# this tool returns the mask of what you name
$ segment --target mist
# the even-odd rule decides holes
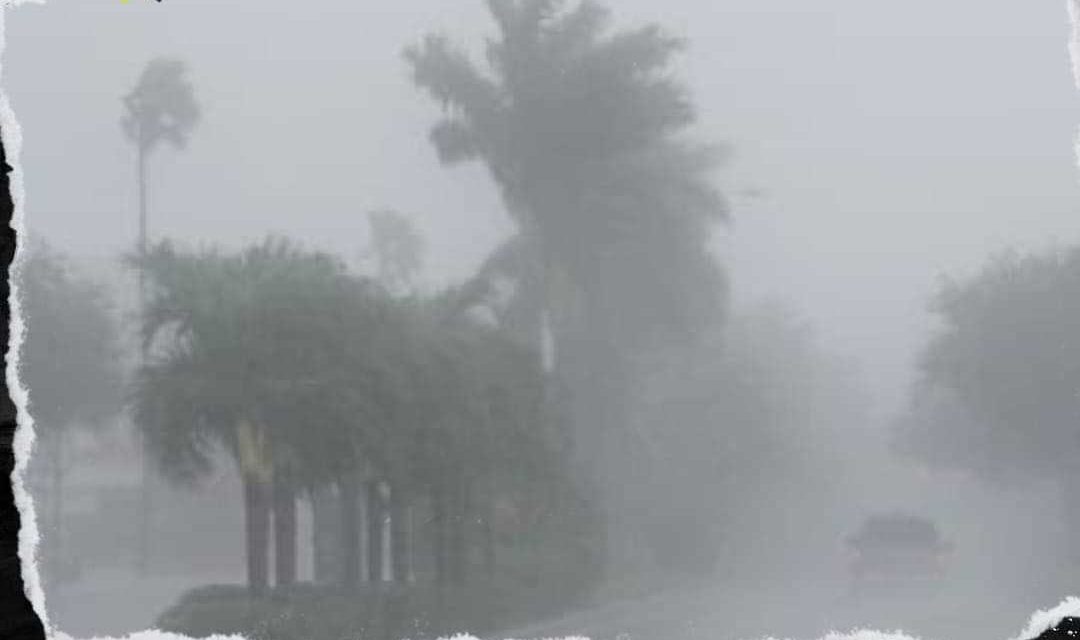
[[[862,625],[939,638],[1013,637],[1030,613],[1072,593],[1078,574],[1070,540],[1075,369],[1072,365],[1072,261],[1047,257],[1075,245],[1080,226],[1074,138],[1076,108],[1064,6],[917,1],[883,7],[845,0],[810,6],[795,0],[563,2],[283,2],[53,2],[5,12],[4,87],[23,132],[19,167],[26,187],[23,286],[29,331],[21,366],[38,432],[30,478],[43,539],[40,555],[50,621],[73,636],[125,633],[153,626],[193,634],[240,632],[268,638],[333,637],[363,628],[384,639],[470,632],[485,637],[813,637]],[[932,584],[871,593],[853,568],[869,561],[849,540],[876,518],[900,514],[930,525],[948,552]],[[993,264],[1004,249],[1027,257],[994,279]],[[904,583],[920,559],[892,566]]]

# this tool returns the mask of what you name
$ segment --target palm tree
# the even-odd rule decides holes
[[[138,198],[138,251],[140,255],[146,253],[148,238],[148,219],[146,189],[146,160],[157,147],[166,142],[178,149],[183,149],[192,130],[199,120],[200,112],[191,83],[186,79],[187,70],[184,61],[166,58],[155,58],[146,65],[134,89],[123,98],[124,112],[121,122],[122,131],[136,149],[136,171]],[[139,565],[141,570],[145,570],[148,557],[150,494],[150,478],[146,469],[146,455],[144,451],[141,501]],[[144,274],[138,271],[138,289],[141,313],[145,305]]]
[[[479,543],[489,579],[494,571],[496,560],[492,512],[497,501],[503,498],[522,506],[530,500],[547,500],[562,476],[567,435],[547,409],[546,375],[535,352],[520,345],[503,326],[480,323],[459,311],[463,292],[456,288],[430,299],[414,301],[409,316],[413,321],[409,331],[412,355],[399,358],[408,370],[414,394],[405,423],[412,425],[405,438],[397,439],[396,468],[407,470],[391,476],[391,486],[405,494],[426,493],[433,508],[435,579],[440,584],[460,584],[468,579],[470,548]],[[407,558],[393,557],[400,564],[394,575],[407,570]],[[392,535],[404,536],[407,532],[392,528]],[[407,548],[399,539],[391,548]]]
[[[464,582],[468,571],[469,523],[477,523],[486,577],[493,580],[497,564],[494,515],[497,502],[528,503],[552,516],[565,516],[568,501],[560,505],[557,492],[579,492],[564,482],[568,447],[567,425],[552,410],[552,398],[547,397],[547,372],[536,348],[541,339],[536,290],[539,285],[529,247],[520,235],[504,243],[466,283],[433,296],[401,295],[395,300],[403,322],[409,322],[403,351],[394,356],[413,391],[410,411],[394,428],[392,462],[383,473],[390,486],[391,573],[398,580],[411,574],[410,502],[426,493],[434,508],[436,582]],[[371,217],[374,255],[379,259],[381,279],[391,291],[414,291],[413,280],[422,261],[423,239],[403,215],[388,210]],[[373,526],[368,538],[373,550],[381,549],[381,527]],[[470,312],[485,308],[491,321],[483,323]],[[499,286],[513,283],[510,295]],[[371,566],[373,576],[380,575],[379,567]]]
[[[215,450],[223,447],[236,462],[244,482],[249,586],[258,593],[268,586],[268,525],[274,512],[278,586],[287,586],[296,578],[295,503],[298,493],[348,475],[358,465],[359,452],[378,449],[386,435],[377,430],[397,407],[385,368],[393,363],[379,355],[391,327],[374,286],[348,275],[340,262],[325,254],[305,252],[284,241],[270,240],[236,254],[178,252],[165,242],[137,261],[156,286],[147,310],[144,341],[157,341],[164,353],[142,367],[134,399],[136,417],[163,471],[174,481],[193,482],[213,463]]]
[[[168,143],[178,149],[184,148],[191,132],[200,119],[200,109],[194,97],[193,88],[187,78],[187,67],[183,61],[166,58],[156,58],[146,65],[134,89],[123,98],[125,111],[121,123],[124,134],[135,147],[137,155],[137,179],[139,210],[139,252],[146,250],[147,234],[146,183],[145,178],[146,162],[152,152],[163,143]]]
[[[611,33],[611,12],[592,0],[486,0],[498,34],[486,41],[486,69],[477,65],[440,35],[431,35],[405,52],[415,83],[443,107],[444,114],[429,131],[432,142],[445,165],[479,160],[489,169],[519,235],[499,250],[472,288],[473,293],[490,290],[491,276],[501,273],[516,284],[515,304],[504,308],[518,316],[524,339],[540,349],[546,340],[558,381],[570,391],[581,469],[622,469],[618,451],[648,447],[624,427],[640,353],[665,343],[691,341],[716,323],[726,300],[726,281],[708,250],[713,224],[727,219],[726,202],[708,179],[718,159],[717,148],[690,143],[684,135],[697,119],[686,89],[669,74],[670,61],[684,44],[654,25]],[[614,500],[623,492],[619,478],[606,479]]]
[[[477,159],[484,162],[500,188],[507,210],[518,225],[522,237],[513,242],[522,249],[529,247],[544,277],[546,310],[559,325],[562,316],[573,315],[574,298],[590,314],[639,314],[648,303],[628,304],[622,293],[641,297],[644,284],[650,297],[667,293],[671,317],[639,317],[633,331],[692,320],[699,295],[685,289],[691,278],[717,285],[706,250],[710,224],[726,217],[726,203],[708,181],[708,171],[715,165],[716,149],[687,142],[680,135],[696,118],[685,89],[666,73],[671,59],[684,45],[655,26],[607,35],[611,15],[602,5],[586,0],[571,8],[559,0],[488,0],[489,9],[499,28],[499,37],[487,40],[488,71],[482,70],[440,36],[428,36],[421,45],[405,50],[415,81],[445,108],[445,116],[432,127],[430,136],[441,160],[449,165]],[[610,268],[634,268],[636,291],[605,291],[616,279]]]

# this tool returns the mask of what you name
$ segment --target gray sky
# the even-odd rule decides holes
[[[828,346],[860,360],[886,409],[900,397],[910,368],[909,358],[928,328],[924,305],[938,273],[968,270],[998,248],[1074,241],[1079,231],[1077,173],[1072,153],[1076,100],[1066,48],[1067,16],[1063,2],[800,0],[621,0],[609,3],[624,23],[655,18],[692,41],[681,68],[699,100],[706,136],[736,145],[736,157],[720,177],[726,184],[764,189],[765,201],[737,201],[735,224],[717,246],[730,261],[739,298],[774,295],[790,300],[814,322]],[[399,50],[436,27],[465,39],[488,28],[481,0],[323,0],[313,4],[282,0],[131,0],[52,0],[8,11],[2,81],[23,129],[27,221],[33,232],[78,255],[107,255],[130,245],[135,235],[133,152],[119,133],[120,100],[149,58],[163,53],[187,59],[204,109],[204,121],[185,153],[162,150],[151,162],[152,234],[231,243],[286,232],[351,258],[364,247],[366,210],[387,205],[415,215],[428,234],[434,280],[462,278],[509,228],[492,185],[479,168],[443,170],[425,138],[433,107],[410,84]]]

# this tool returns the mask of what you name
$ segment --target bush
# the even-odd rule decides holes
[[[431,585],[402,585],[384,584],[351,591],[321,586],[301,585],[285,590],[276,590],[265,596],[251,596],[245,587],[218,585],[197,588],[187,593],[158,619],[158,629],[203,638],[215,634],[240,634],[252,640],[424,640],[464,633],[479,635],[495,633],[563,612],[578,604],[585,593],[584,587],[569,588],[565,585],[541,585],[531,588],[503,585],[473,585],[440,589]]]

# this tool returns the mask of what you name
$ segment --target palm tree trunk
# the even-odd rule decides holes
[[[494,522],[495,506],[495,494],[494,490],[489,490],[488,495],[485,496],[484,506],[483,527],[483,548],[485,575],[489,582],[493,581],[495,576],[496,562],[496,543]]]
[[[405,577],[405,581],[411,584],[416,582],[416,551],[417,547],[416,530],[416,506],[411,503],[406,507],[407,535],[408,563],[408,572]]]
[[[314,581],[319,584],[340,584],[344,581],[341,574],[343,553],[342,537],[341,504],[339,500],[335,500],[331,487],[327,486],[316,491],[312,496],[313,527],[312,532],[312,545],[315,554],[314,573]]]
[[[311,533],[311,543],[313,551],[313,583],[322,584],[326,582],[327,574],[330,564],[327,560],[329,555],[328,529],[326,525],[329,519],[329,510],[325,498],[325,489],[319,489],[311,493],[312,528]]]
[[[459,474],[455,494],[455,510],[450,529],[450,555],[452,578],[453,584],[462,585],[466,583],[468,578],[469,552],[467,529],[469,514],[471,508],[468,482],[464,474]]]
[[[244,478],[246,542],[247,562],[247,575],[249,590],[256,595],[264,593],[269,585],[269,541],[270,517],[269,490],[265,483],[248,473]]]
[[[408,582],[412,571],[412,550],[410,542],[410,532],[407,493],[401,485],[391,487],[390,497],[391,555],[393,579],[398,582],[404,583]]]
[[[381,494],[381,483],[377,481],[369,481],[366,485],[368,566],[368,580],[373,583],[378,583],[382,581],[383,573],[383,549],[384,545],[383,534],[384,530],[383,525],[386,516]]]
[[[341,511],[342,515],[341,545],[344,567],[342,574],[344,587],[352,589],[359,587],[360,577],[360,539],[359,488],[357,478],[351,474],[345,476],[340,482]]]
[[[432,543],[433,549],[435,581],[437,585],[442,586],[448,582],[447,543],[447,492],[444,486],[438,486],[432,490],[432,522],[433,528]]]
[[[273,481],[274,536],[276,579],[277,587],[288,587],[295,584],[297,575],[297,519],[296,494],[290,479],[286,473],[279,470],[275,475]]]

